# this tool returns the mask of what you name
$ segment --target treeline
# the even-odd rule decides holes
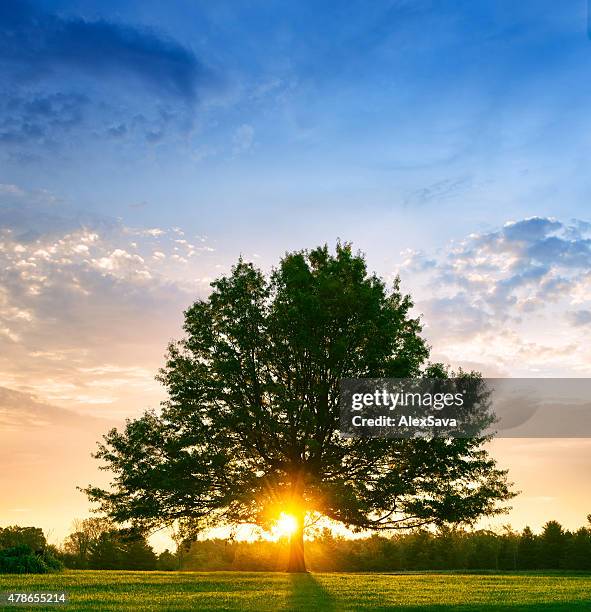
[[[442,529],[435,533],[425,530],[419,530],[390,537],[375,535],[367,538],[351,539],[335,536],[328,529],[306,544],[306,557],[308,568],[313,571],[350,571],[355,572],[433,570],[536,570],[540,569],[575,570],[591,570],[591,524],[574,532],[563,529],[559,523],[550,520],[539,535],[526,528],[520,534],[507,528],[501,534],[486,530],[468,531],[457,529]],[[199,571],[218,570],[273,571],[284,568],[288,552],[287,541],[273,542],[261,541],[249,542],[214,539],[194,542],[179,549],[181,569]]]
[[[72,569],[124,569],[133,570],[178,569],[176,556],[168,552],[156,555],[144,536],[129,529],[118,529],[108,519],[94,518],[75,522],[73,531],[66,539],[61,547],[49,545],[42,530],[36,527],[11,526],[0,529],[0,573],[43,573],[60,570],[64,567]]]
[[[547,522],[540,534],[535,534],[527,526],[520,534],[506,527],[501,533],[486,530],[468,531],[460,529],[420,530],[388,536],[376,535],[366,538],[352,539],[336,536],[329,530],[324,530],[306,544],[306,557],[309,570],[351,572],[433,570],[591,570],[591,514],[588,525],[575,531],[567,531],[556,521]],[[194,571],[234,570],[249,571],[278,571],[286,566],[288,543],[286,539],[275,542],[260,540],[250,542],[219,539],[212,539],[183,543],[173,552],[167,550],[157,555],[143,535],[128,529],[118,529],[108,519],[93,518],[75,522],[73,531],[59,548],[48,545],[41,529],[32,527],[8,527],[0,530],[0,572],[22,572],[55,571],[62,564],[73,569],[179,570]]]

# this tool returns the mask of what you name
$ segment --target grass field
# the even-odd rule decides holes
[[[154,610],[239,610],[259,612],[280,610],[338,612],[349,610],[373,610],[461,612],[475,611],[550,612],[574,612],[591,611],[591,574],[546,573],[468,574],[438,573],[387,574],[323,574],[291,575],[280,573],[215,572],[211,573],[175,572],[75,571],[67,571],[61,574],[45,575],[0,575],[0,592],[14,591],[25,592],[66,590],[71,602],[66,606],[35,606],[35,610],[149,611]]]

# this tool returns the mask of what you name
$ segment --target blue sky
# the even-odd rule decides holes
[[[254,237],[271,254],[283,246],[305,246],[340,236],[368,244],[374,231],[382,241],[388,239],[381,220],[401,226],[398,242],[439,241],[513,218],[535,214],[578,216],[585,210],[589,189],[586,168],[589,149],[587,110],[591,101],[591,45],[586,32],[586,3],[535,2],[500,2],[278,3],[142,2],[75,2],[3,3],[0,20],[3,36],[0,181],[28,188],[49,190],[73,208],[120,218],[132,225],[182,226],[247,250]]]
[[[365,252],[371,268],[390,280],[399,272],[404,289],[413,293],[434,358],[496,376],[591,376],[591,225],[588,211],[591,192],[591,49],[586,2],[527,1],[257,2],[141,1],[4,1],[0,2],[0,463],[14,496],[0,500],[0,523],[38,524],[64,535],[72,518],[87,513],[87,501],[71,487],[100,479],[88,453],[94,441],[115,422],[158,404],[163,393],[153,379],[168,341],[180,333],[182,311],[242,254],[267,270],[285,251],[348,239]],[[587,441],[499,442],[499,456],[523,492],[510,519],[517,527],[555,517],[572,527],[582,524],[588,502],[578,492],[590,488],[591,450]],[[55,447],[58,436],[72,444]]]

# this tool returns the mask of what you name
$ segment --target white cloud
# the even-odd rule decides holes
[[[470,235],[465,240],[451,245],[437,256],[415,251],[402,253],[403,263],[399,271],[417,299],[417,309],[425,314],[426,333],[434,348],[434,355],[461,364],[476,364],[485,370],[508,375],[591,375],[591,353],[580,340],[581,327],[586,326],[591,300],[591,234],[589,224],[580,220],[566,224],[551,218],[533,217],[508,223],[496,231]]]
[[[76,219],[57,218],[46,233],[27,232],[28,219],[19,218],[10,226],[11,214],[4,214],[5,223],[0,231],[0,384],[25,393],[33,393],[43,400],[80,411],[115,415],[130,414],[157,404],[163,397],[163,391],[153,379],[170,338],[181,336],[182,311],[209,288],[202,280],[213,274],[218,264],[212,249],[205,243],[196,248],[188,237],[180,239],[178,231],[159,228],[139,229],[108,222],[79,224]],[[8,210],[0,204],[0,216]],[[28,210],[33,220],[34,205]]]

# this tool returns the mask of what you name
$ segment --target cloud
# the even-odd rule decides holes
[[[165,397],[163,388],[154,379],[170,340],[182,334],[182,313],[194,300],[209,292],[207,277],[219,274],[220,259],[206,238],[177,228],[156,227],[134,228],[112,219],[84,215],[68,209],[60,199],[45,191],[28,191],[15,184],[1,184],[0,189],[0,466],[0,490],[11,492],[0,496],[0,524],[26,521],[65,536],[72,518],[88,514],[88,500],[75,487],[91,483],[107,486],[109,475],[98,471],[99,462],[90,457],[102,435],[128,417],[133,418],[147,408],[156,408]]]
[[[221,90],[221,78],[188,47],[158,31],[142,26],[73,16],[68,18],[47,12],[34,3],[15,0],[0,3],[0,146],[8,152],[7,158],[19,164],[35,162],[50,155],[67,156],[69,150],[80,156],[85,146],[120,145],[129,140],[145,148],[145,143],[158,144],[168,136],[187,137],[195,127],[197,108],[203,108],[202,102]]]
[[[64,207],[36,201],[36,195],[23,192],[16,187],[0,197],[0,282],[0,385],[76,410],[104,414],[120,414],[156,405],[162,398],[162,390],[154,380],[168,341],[181,333],[182,311],[196,298],[208,291],[208,278],[216,274],[217,255],[204,237],[186,235],[179,229],[129,227],[112,220],[64,216]],[[47,220],[48,230],[42,230]]]
[[[4,195],[19,196],[24,195],[24,191],[17,186],[13,184],[0,184],[0,195]]]
[[[439,203],[459,197],[468,190],[474,187],[472,178],[463,176],[456,178],[437,181],[427,186],[413,191],[405,196],[404,200],[404,204],[410,206],[420,206],[429,204],[433,202]]]
[[[510,241],[514,241],[534,242],[545,239],[551,233],[562,229],[562,224],[554,220],[538,217],[534,217],[516,222],[509,222],[503,227],[502,234]]]
[[[572,328],[582,328],[591,322],[591,233],[589,224],[579,220],[566,223],[551,218],[533,217],[507,223],[497,230],[470,235],[460,242],[451,244],[440,253],[406,252],[400,271],[403,279],[408,278],[417,301],[417,308],[425,314],[426,332],[437,354],[457,362],[480,363],[484,368],[513,375],[574,375],[591,374],[591,356]],[[573,305],[588,306],[573,311]]]
[[[567,314],[568,319],[572,325],[578,327],[587,325],[591,323],[591,310],[578,310]]]
[[[0,185],[0,228],[9,229],[14,240],[25,242],[30,242],[42,236],[46,238],[90,227],[106,232],[116,231],[120,226],[119,222],[111,218],[87,212],[82,212],[66,205],[60,198],[45,190],[26,191],[15,185]]]
[[[46,13],[29,3],[18,0],[5,0],[0,7],[0,62],[7,68],[13,70],[13,77],[22,82],[34,82],[59,72],[67,73],[73,70],[81,74],[102,78],[117,77],[133,77],[158,94],[173,96],[193,103],[211,78],[210,73],[192,51],[175,41],[148,29],[107,21],[89,21],[82,18],[65,19]]]
[[[33,394],[20,392],[0,386],[0,428],[5,433],[16,430],[20,431],[25,430],[53,427],[64,427],[76,429],[84,429],[92,425],[94,429],[107,427],[109,422],[91,415],[85,415],[43,402]]]
[[[56,93],[56,94],[32,96],[28,97],[14,96],[6,96],[0,104],[0,144],[21,144],[31,142],[39,144],[49,144],[56,131],[64,132],[82,124],[84,110],[88,103],[88,99],[85,95]]]

